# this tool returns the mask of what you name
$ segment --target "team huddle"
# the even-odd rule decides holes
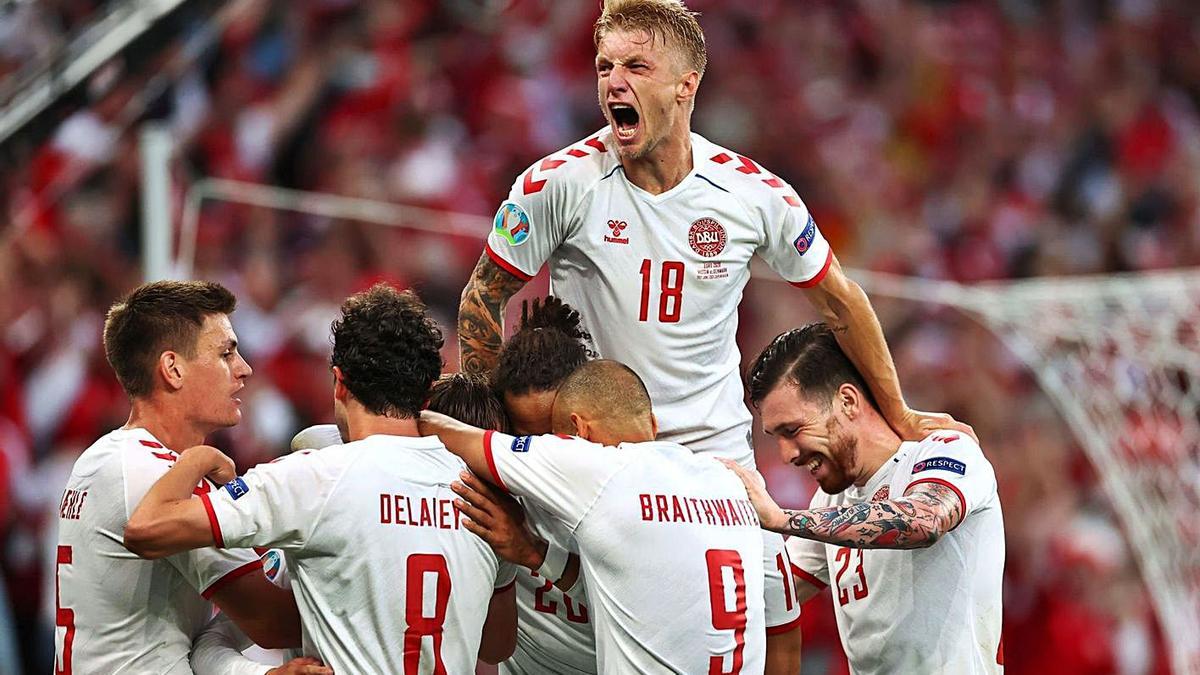
[[[598,94],[608,127],[535,163],[516,180],[461,297],[458,321],[461,372],[443,375],[442,335],[416,294],[380,285],[347,298],[330,330],[334,425],[303,430],[286,456],[243,472],[205,437],[241,420],[239,392],[253,371],[239,353],[231,319],[237,299],[212,282],[153,282],[137,288],[110,308],[104,331],[105,354],[131,401],[130,420],[82,453],[63,494],[56,573],[56,673],[471,673],[480,659],[508,673],[799,673],[801,604],[829,586],[844,648],[855,673],[1002,673],[1001,606],[1003,526],[994,473],[966,424],[907,407],[877,318],[863,291],[846,276],[799,195],[763,167],[690,131],[690,114],[707,59],[697,17],[676,0],[607,0],[596,28]],[[736,340],[738,304],[756,254],[807,296],[824,320],[781,334],[758,354],[743,383]],[[756,471],[747,396],[784,462],[811,473],[820,487],[807,510],[781,510]],[[524,304],[520,324],[503,340],[506,302],[545,265],[553,296]],[[251,644],[288,653],[282,666],[262,665],[242,655]]]

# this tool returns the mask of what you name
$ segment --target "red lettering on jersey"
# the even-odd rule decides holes
[[[421,507],[420,526],[432,526],[432,517],[427,500],[421,499]]]
[[[653,507],[652,507],[650,495],[644,493],[639,495],[639,500],[641,507],[641,515],[643,521],[649,521],[653,519]]]
[[[737,506],[732,500],[727,500],[728,506],[728,510],[732,524],[737,525],[745,525],[741,514],[739,514]]]
[[[713,509],[711,500],[706,499],[702,499],[701,503],[705,515],[710,524],[715,524]]]
[[[683,510],[680,504],[680,499],[673,494],[671,498],[672,502],[672,522],[684,522]]]
[[[401,520],[401,513],[403,509],[406,514],[409,510],[405,507],[410,507],[408,500],[401,495],[395,494],[397,495],[393,495],[395,519],[395,523],[398,525],[405,525],[409,524],[406,515],[404,521]],[[400,503],[403,498],[404,500],[404,504]]]
[[[732,160],[731,156],[725,153],[721,153],[709,159],[719,164],[724,164]]]
[[[657,516],[660,521],[664,521],[668,520],[667,511],[668,507],[667,500],[665,495],[655,495],[655,501],[657,508]]]
[[[723,526],[729,526],[729,515],[726,509],[725,503],[720,500],[715,500],[714,509],[717,517],[718,523]]]
[[[438,524],[438,529],[451,529],[450,512],[449,514],[448,508],[452,504],[447,500],[438,500],[437,506]]]
[[[389,495],[385,494],[380,494],[380,524],[390,524],[392,521],[392,501]]]

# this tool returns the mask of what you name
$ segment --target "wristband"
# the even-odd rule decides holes
[[[547,544],[547,550],[542,564],[536,571],[538,575],[554,583],[563,577],[568,560],[569,552],[548,539]]]

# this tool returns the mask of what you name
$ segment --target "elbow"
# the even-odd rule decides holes
[[[123,535],[123,543],[126,549],[142,558],[152,560],[165,557],[169,553],[158,545],[159,541],[154,524],[144,522],[140,519],[131,519],[126,525]]]

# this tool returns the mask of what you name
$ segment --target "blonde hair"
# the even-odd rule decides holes
[[[594,26],[594,42],[597,47],[608,32],[617,29],[628,31],[642,30],[678,48],[683,56],[687,65],[703,77],[707,62],[705,39],[697,20],[699,14],[688,10],[681,0],[602,0],[602,12]]]

